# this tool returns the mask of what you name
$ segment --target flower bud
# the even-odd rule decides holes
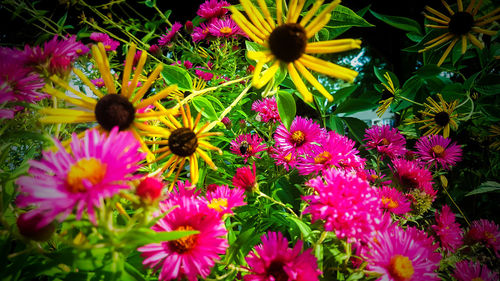
[[[43,219],[43,215],[39,213],[34,215],[29,212],[20,215],[17,220],[17,224],[19,231],[23,236],[32,240],[39,241],[45,241],[51,238],[55,230],[55,224],[51,223],[45,226],[40,227],[36,225]]]
[[[156,200],[160,198],[164,185],[160,179],[152,177],[145,177],[140,183],[137,187],[136,190],[136,194],[142,199],[151,202]]]

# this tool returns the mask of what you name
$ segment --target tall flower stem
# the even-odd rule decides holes
[[[411,103],[424,107],[425,107],[425,105],[421,103],[416,102],[407,98],[403,96],[398,96],[398,98],[400,98]]]
[[[287,206],[283,203],[279,201],[278,201],[264,193],[260,191],[258,191],[258,193],[259,197],[263,197],[276,204],[284,208],[294,216],[297,218],[299,218],[298,217],[294,211],[289,207]]]
[[[250,89],[252,87],[250,83],[239,95],[222,113],[219,117],[218,120],[214,121],[208,126],[206,130],[208,131],[210,130],[227,115],[238,103],[247,93]]]
[[[446,187],[443,184],[443,188],[448,197],[451,201],[453,204],[457,209],[462,216],[466,222],[468,226],[470,226],[470,222],[469,221],[458,205],[449,193]]]

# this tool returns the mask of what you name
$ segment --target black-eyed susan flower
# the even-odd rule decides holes
[[[482,27],[500,18],[500,7],[480,17],[476,17],[482,2],[473,0],[469,4],[464,11],[462,0],[457,0],[458,12],[453,11],[449,5],[444,0],[440,0],[450,15],[450,17],[426,5],[425,9],[433,15],[425,14],[425,17],[438,24],[427,24],[426,27],[437,29],[445,29],[448,31],[425,43],[426,47],[418,52],[424,52],[433,48],[444,44],[451,41],[437,64],[439,66],[443,63],[446,58],[457,42],[461,39],[461,51],[463,55],[466,52],[468,40],[482,50],[484,46],[473,33],[479,33],[489,35],[496,35],[497,31],[485,29]]]
[[[388,72],[384,73],[384,78],[388,81],[381,83],[385,88],[386,90],[383,91],[382,96],[382,100],[378,102],[381,104],[376,111],[377,116],[380,117],[384,114],[395,99],[396,95],[399,91],[399,89],[395,88],[394,84]]]
[[[333,97],[317,80],[308,69],[336,78],[352,82],[358,73],[355,71],[309,55],[312,54],[335,53],[360,48],[361,41],[353,39],[330,40],[321,42],[310,42],[308,41],[329,22],[333,10],[341,1],[336,0],[325,6],[319,14],[313,19],[316,13],[324,2],[323,0],[316,1],[309,11],[299,20],[301,12],[306,0],[293,0],[289,2],[287,16],[284,15],[283,0],[276,1],[276,20],[272,17],[264,0],[258,0],[260,12],[250,0],[239,0],[247,14],[247,18],[233,6],[230,7],[233,19],[252,40],[266,48],[264,51],[248,51],[248,57],[257,61],[252,82],[255,87],[260,88],[267,84],[274,76],[281,66],[285,66],[298,90],[307,102],[312,102],[312,95],[302,79],[301,75],[324,96],[332,102]],[[270,63],[268,70],[262,71],[265,64]]]
[[[169,112],[166,117],[160,117],[159,120],[169,128],[159,131],[159,140],[149,141],[145,142],[162,146],[152,152],[158,155],[156,161],[169,158],[163,165],[162,172],[168,170],[166,177],[171,176],[175,170],[177,171],[172,183],[176,182],[187,160],[189,161],[191,183],[196,184],[199,177],[199,171],[198,156],[202,158],[212,169],[216,170],[217,168],[205,150],[214,150],[221,154],[221,150],[207,142],[206,139],[211,136],[222,135],[220,132],[208,132],[208,127],[210,123],[206,122],[204,125],[198,126],[201,118],[201,111],[193,122],[189,106],[183,105],[179,107],[182,117],[182,124]]]
[[[131,45],[126,58],[126,62],[120,87],[120,92],[118,92],[115,81],[110,71],[110,67],[105,48],[102,43],[92,46],[92,54],[104,82],[107,93],[101,92],[79,69],[73,68],[73,71],[81,80],[98,98],[92,98],[72,87],[65,81],[57,76],[49,77],[54,84],[71,93],[70,95],[50,85],[44,88],[45,92],[76,106],[76,108],[41,108],[41,113],[46,115],[39,120],[43,123],[74,123],[97,122],[97,129],[109,132],[116,126],[122,131],[130,131],[140,141],[142,149],[148,153],[150,161],[152,155],[142,138],[152,133],[160,133],[167,130],[149,125],[142,121],[154,119],[168,114],[169,110],[152,110],[141,113],[137,111],[148,106],[169,95],[177,89],[176,85],[170,86],[147,98],[143,98],[163,68],[160,63],[140,88],[136,86],[148,55],[143,51],[130,81],[133,59],[136,52],[135,44]]]
[[[442,130],[445,138],[449,137],[450,130],[450,126],[454,129],[458,128],[455,119],[459,114],[454,112],[454,111],[458,103],[458,99],[450,103],[446,102],[441,95],[442,94],[437,94],[439,99],[439,103],[430,97],[426,98],[428,103],[423,103],[426,109],[422,111],[418,111],[424,116],[421,120],[413,120],[408,122],[409,124],[414,123],[421,123],[425,124],[418,129],[423,129],[430,128],[423,135],[439,134]]]

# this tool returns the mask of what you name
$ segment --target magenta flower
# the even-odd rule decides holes
[[[178,23],[180,22],[175,22],[170,30],[167,29],[168,32],[166,34],[162,35],[158,41],[158,45],[161,47],[165,46],[166,45],[171,42],[171,41],[178,31],[182,28],[182,24]]]
[[[219,37],[231,38],[235,38],[239,35],[243,36],[247,36],[246,35],[230,17],[226,17],[221,19],[215,18],[210,22],[209,28],[209,32],[212,36]]]
[[[200,5],[197,14],[201,17],[206,19],[210,19],[214,18],[221,17],[227,13],[228,9],[224,8],[230,6],[231,5],[227,2],[223,0],[219,2],[218,0],[206,0],[205,2]]]
[[[162,181],[161,179],[154,177],[144,177],[136,188],[136,195],[137,195],[143,200],[147,202],[153,202],[158,200],[161,196],[165,185]]]
[[[209,208],[204,200],[186,197],[176,197],[160,202],[160,211],[168,213],[151,228],[157,232],[170,231],[199,231],[199,233],[171,241],[149,244],[136,249],[143,254],[140,255],[144,258],[143,264],[159,272],[159,280],[168,280],[185,278],[190,281],[194,281],[198,280],[198,276],[204,278],[208,276],[216,261],[220,259],[220,254],[224,254],[228,246],[227,240],[225,236],[227,232],[218,214],[215,210]]]
[[[90,35],[90,39],[96,41],[96,42],[100,42],[103,44],[106,51],[115,51],[120,44],[119,42],[114,40],[110,38],[108,34],[102,33],[95,33],[95,32]]]
[[[466,236],[474,241],[484,243],[486,247],[491,248],[495,253],[497,257],[500,257],[499,250],[500,252],[500,233],[499,226],[495,222],[484,219],[479,219],[481,220],[476,220],[471,223],[471,227]]]
[[[103,78],[99,78],[95,79],[92,79],[91,81],[96,87],[101,88],[105,86],[105,84]]]
[[[186,61],[178,61],[171,64],[172,65],[183,66],[187,69],[191,69],[193,66],[193,64],[188,60],[184,60]]]
[[[381,187],[383,188],[378,189],[379,195],[381,199],[383,209],[395,214],[399,215],[403,215],[411,211],[411,202],[408,201],[406,196],[402,193],[397,190],[397,189],[386,186]]]
[[[288,152],[284,152],[283,150],[279,150],[272,147],[270,147],[269,150],[269,155],[275,160],[275,164],[278,165],[282,165],[285,169],[287,171],[296,167],[298,162],[297,161],[296,153],[292,151]]]
[[[189,180],[184,181],[186,182],[178,181],[177,182],[177,183],[169,194],[169,198],[180,197],[184,197],[200,199],[199,194],[200,196],[201,191],[197,190],[195,185],[192,185],[189,181]]]
[[[398,129],[392,128],[388,125],[384,125],[380,126],[374,126],[366,130],[365,137],[366,144],[365,145],[368,150],[376,149],[383,159],[383,157],[387,157],[391,159],[404,155],[406,151],[405,144],[406,146],[406,141],[404,137],[399,133]]]
[[[17,180],[21,193],[17,201],[19,207],[36,206],[34,214],[42,214],[43,218],[37,226],[42,227],[56,219],[60,222],[76,208],[77,219],[80,219],[84,210],[87,210],[91,222],[96,223],[94,207],[100,207],[104,198],[112,197],[123,189],[130,189],[128,181],[138,178],[138,175],[132,175],[139,167],[138,163],[145,159],[145,154],[138,152],[140,145],[131,132],[119,132],[116,126],[108,135],[100,133],[96,130],[85,131],[85,135],[81,140],[73,133],[70,154],[65,150],[59,141],[55,141],[58,152],[44,151],[42,161],[30,160],[30,176],[22,176]]]
[[[193,31],[191,35],[193,42],[198,42],[206,38],[210,33],[209,29],[210,25],[209,23],[201,23],[199,27],[194,27]]]
[[[261,100],[257,100],[253,102],[251,109],[254,111],[258,112],[257,119],[259,121],[266,123],[271,121],[274,123],[278,122],[276,121],[281,121],[278,110],[277,105],[276,99],[274,96],[270,98],[264,98]]]
[[[288,248],[288,240],[279,232],[268,232],[267,235],[261,235],[262,244],[257,245],[254,249],[245,259],[248,265],[249,274],[243,276],[243,280],[248,281],[272,281],[277,280],[312,281],[319,280],[320,271],[318,270],[316,258],[312,254],[312,249],[308,249],[300,253],[303,243],[300,239],[293,248]]]
[[[441,247],[446,250],[450,252],[455,252],[463,243],[462,238],[463,232],[459,224],[455,222],[455,214],[451,210],[449,206],[443,204],[442,210],[440,214],[436,210],[435,217],[436,221],[436,225],[431,226],[434,231],[435,231],[441,242]]]
[[[205,72],[199,69],[195,69],[195,73],[199,78],[204,80],[208,82],[208,81],[212,80],[213,76],[214,76],[213,73]]]
[[[422,136],[417,142],[415,146],[417,150],[417,153],[422,161],[434,166],[437,168],[438,163],[445,169],[449,169],[461,160],[462,150],[460,146],[455,143],[456,142],[451,143],[451,139],[439,135]]]
[[[213,191],[207,191],[206,198],[208,203],[208,207],[217,211],[222,215],[227,214],[233,214],[232,209],[236,207],[246,205],[246,202],[244,202],[245,196],[245,190],[241,188],[236,188],[232,189],[225,185],[221,185],[216,187]]]
[[[243,157],[245,164],[249,158],[253,156],[257,158],[262,158],[256,153],[266,150],[266,145],[263,141],[258,134],[245,134],[243,135],[239,135],[235,140],[231,141],[231,145],[230,149],[233,153]]]
[[[161,49],[157,44],[154,44],[150,46],[148,52],[154,55],[155,56],[160,56],[162,54],[162,50]]]
[[[386,185],[390,185],[392,181],[390,179],[386,178],[386,175],[384,174],[376,174],[378,173],[374,170],[372,169],[368,169],[364,171],[366,175],[368,181],[374,185],[382,185],[382,186]]]
[[[282,124],[278,126],[274,137],[276,142],[276,148],[284,151],[285,154],[293,151],[299,156],[304,154],[310,150],[314,146],[322,140],[326,135],[326,131],[320,127],[317,123],[309,119],[298,116],[292,121],[292,123],[289,130]]]
[[[489,269],[486,265],[481,265],[477,260],[476,262],[472,261],[463,260],[455,264],[455,269],[453,275],[458,281],[498,281],[499,279],[498,273]]]
[[[233,176],[232,183],[234,187],[243,189],[244,190],[248,192],[252,192],[258,189],[258,184],[256,180],[256,170],[255,163],[253,163],[253,170],[249,167],[248,166],[237,168],[235,175]]]
[[[312,221],[321,220],[325,220],[325,230],[335,232],[338,238],[342,239],[346,238],[350,241],[371,239],[369,238],[373,237],[382,217],[381,203],[375,188],[371,187],[366,180],[363,180],[357,176],[332,168],[323,172],[323,177],[319,176],[308,181],[306,185],[314,188],[315,194],[301,197],[309,203],[304,212],[312,215]]]
[[[409,161],[404,159],[394,159],[392,162],[392,167],[390,166],[395,178],[397,178],[401,187],[405,188],[406,190],[410,190],[417,188],[422,191],[432,196],[436,195],[437,191],[432,188],[433,180],[432,173],[428,170],[419,166],[417,162],[413,161]]]

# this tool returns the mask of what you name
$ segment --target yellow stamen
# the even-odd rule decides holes
[[[83,183],[84,179],[87,183],[94,185],[102,181],[102,180],[106,174],[107,165],[103,163],[99,160],[95,158],[84,158],[73,164],[70,169],[66,177],[66,182],[68,190],[74,193],[85,192],[86,188]]]

